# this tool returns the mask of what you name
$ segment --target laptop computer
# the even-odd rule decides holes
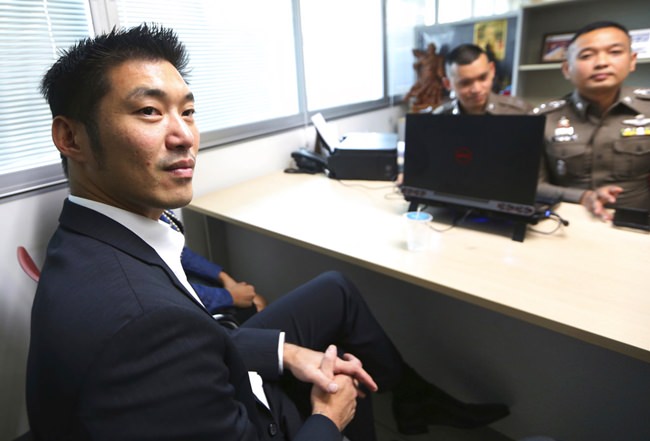
[[[402,191],[406,199],[413,202],[473,208],[524,219],[534,216],[536,212],[536,192],[540,162],[544,139],[545,115],[454,115],[408,114],[406,118],[404,172]]]

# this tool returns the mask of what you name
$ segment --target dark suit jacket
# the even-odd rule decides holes
[[[27,405],[30,424],[36,439],[69,440],[253,440],[270,438],[274,422],[283,416],[262,412],[251,391],[247,371],[256,370],[266,381],[278,378],[277,340],[279,330],[242,329],[231,334],[222,327],[196,302],[152,248],[129,230],[105,216],[66,200],[60,219],[60,225],[51,240],[34,302],[27,377]],[[323,416],[311,416],[302,426],[295,440],[334,440],[342,437],[333,423]]]

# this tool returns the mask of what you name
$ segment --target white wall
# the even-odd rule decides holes
[[[24,390],[25,368],[29,335],[29,317],[36,284],[24,274],[18,265],[16,255],[17,246],[22,245],[26,247],[38,263],[42,262],[46,243],[55,228],[62,201],[67,194],[67,190],[57,190],[0,204],[3,222],[3,245],[0,249],[2,290],[0,297],[0,439],[9,439],[27,426],[24,408]]]
[[[18,265],[16,257],[16,248],[20,245],[25,246],[40,266],[43,262],[46,245],[56,226],[61,205],[68,192],[65,188],[0,203],[3,225],[3,246],[0,250],[0,278],[3,292],[0,298],[0,440],[9,439],[27,430],[24,399],[25,369],[29,339],[29,322],[31,306],[36,284],[24,274]],[[290,152],[301,147],[313,146],[316,134],[312,126],[222,147],[201,151],[197,165],[195,181],[195,195],[201,195],[258,176],[286,168],[290,165]],[[352,131],[396,131],[397,120],[404,113],[401,108],[395,107],[336,120],[341,133]]]

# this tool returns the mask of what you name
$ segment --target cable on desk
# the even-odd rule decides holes
[[[384,195],[384,198],[388,200],[404,200],[404,196],[399,185],[393,183],[392,188],[392,192],[388,193]]]
[[[529,229],[532,231],[540,234],[549,235],[556,233],[561,227],[569,225],[569,221],[565,220],[558,214],[552,211],[547,210],[544,215],[540,221],[551,220],[556,222],[553,229],[549,231],[545,231],[529,226]]]
[[[366,189],[371,190],[380,190],[391,189],[395,187],[395,185],[391,183],[392,184],[388,184],[377,186],[371,186],[363,184],[348,182],[345,181],[340,179],[334,179],[342,185],[348,187],[354,187]]]
[[[437,232],[442,233],[450,230],[457,226],[466,220],[467,218],[474,210],[470,208],[464,210],[463,214],[459,216],[455,216],[450,225],[445,228],[440,229],[435,227],[433,223],[429,223],[429,228]],[[428,205],[424,205],[424,210],[430,207]]]

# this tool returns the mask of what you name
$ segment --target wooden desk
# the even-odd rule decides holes
[[[409,205],[385,182],[332,180],[322,176],[286,174],[279,172],[195,199],[188,209],[276,238],[502,313],[649,362],[650,356],[650,234],[618,229],[590,217],[580,205],[562,204],[558,212],[572,224],[549,236],[529,231],[523,244],[511,240],[508,232],[501,234],[460,227],[432,235],[431,249],[423,252],[408,252],[405,246],[402,215]],[[444,229],[448,224],[433,221],[436,227]],[[534,228],[549,228],[543,223]]]

